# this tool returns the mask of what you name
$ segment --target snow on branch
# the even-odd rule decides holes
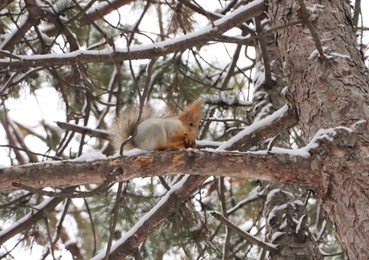
[[[132,250],[139,247],[153,230],[157,228],[166,218],[175,212],[177,212],[182,205],[190,198],[192,194],[208,177],[206,176],[191,176],[187,175],[177,183],[173,185],[170,189],[149,212],[144,215],[120,240],[113,244],[111,251],[109,255],[109,259],[122,259],[132,253]],[[94,260],[106,259],[106,252],[103,251],[92,259]]]
[[[210,149],[206,150],[160,151],[149,152],[133,150],[126,153],[121,157],[106,157],[98,152],[86,154],[74,160],[64,161],[54,161],[16,166],[5,168],[0,168],[0,191],[4,192],[21,188],[37,193],[37,189],[48,187],[60,188],[86,184],[102,184],[102,187],[96,188],[96,193],[107,188],[111,183],[139,178],[185,174],[205,176],[222,176],[273,181],[278,181],[284,183],[295,183],[304,188],[315,190],[320,184],[320,177],[316,176],[311,164],[314,159],[314,154],[319,151],[322,142],[328,141],[330,147],[336,147],[335,142],[342,142],[341,136],[352,133],[353,128],[337,127],[333,129],[320,130],[306,147],[294,150],[275,147],[267,151],[248,152],[244,153],[232,151],[216,150]],[[94,194],[63,194],[59,197],[86,197]],[[58,194],[43,194],[41,189],[39,194],[58,197]],[[338,138],[334,138],[338,130],[340,132]]]
[[[291,127],[297,123],[297,119],[295,110],[290,108],[287,104],[281,108],[270,115],[258,121],[247,127],[241,132],[219,147],[218,150],[236,150],[243,151],[248,150],[252,147],[256,145],[261,141],[266,139],[266,137],[272,137],[280,133],[280,131]]]
[[[87,127],[69,123],[65,122],[56,121],[56,124],[61,128],[66,130],[73,131],[79,133],[87,134],[88,136],[101,138],[102,139],[109,139],[109,131],[105,130],[98,129],[94,129]]]
[[[0,169],[0,191],[8,191],[24,187],[40,188],[51,187],[69,187],[75,185],[103,183],[114,175],[113,181],[124,181],[139,178],[180,174],[186,174],[206,176],[210,175],[265,180],[277,180],[298,182],[303,186],[314,189],[316,183],[305,182],[311,173],[310,164],[310,159],[299,156],[293,156],[289,154],[258,154],[197,150],[171,151],[162,152],[158,151],[130,156],[116,157],[111,157],[104,159],[93,160],[93,157],[84,161],[69,161],[37,163]],[[85,159],[89,155],[84,155]]]
[[[30,213],[25,216],[19,220],[13,225],[5,229],[0,232],[0,244],[2,244],[17,234],[36,223],[41,219],[45,217],[51,211],[61,202],[64,200],[60,198],[49,198],[40,204],[34,207],[33,208]]]
[[[236,10],[232,13],[223,17],[216,21],[214,21],[214,25],[210,25],[196,32],[191,33],[169,40],[142,46],[136,46],[129,48],[108,48],[96,51],[80,50],[63,54],[50,54],[26,56],[24,55],[18,55],[16,59],[5,58],[0,60],[0,69],[13,69],[21,67],[58,66],[62,65],[81,64],[101,62],[112,62],[128,60],[150,59],[155,58],[175,52],[183,51],[194,46],[213,40],[215,36],[219,36],[238,25],[262,13],[265,9],[265,5],[263,0],[256,0]]]

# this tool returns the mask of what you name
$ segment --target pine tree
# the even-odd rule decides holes
[[[1,130],[0,207],[0,258],[11,259],[23,252],[42,259],[161,259],[165,258],[210,259],[355,259],[365,258],[369,245],[366,235],[368,170],[368,92],[369,84],[365,52],[364,29],[359,22],[364,19],[359,0],[352,7],[345,1],[226,1],[199,3],[188,1],[51,1],[18,0],[0,2],[0,114]],[[179,111],[201,96],[206,100],[196,149],[180,151],[158,151],[130,156],[115,155],[109,140],[109,132],[113,119],[127,107],[153,104]],[[16,108],[29,103],[28,110]]]

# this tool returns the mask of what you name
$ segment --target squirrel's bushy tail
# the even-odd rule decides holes
[[[117,117],[115,119],[112,125],[110,137],[111,142],[116,152],[120,151],[121,144],[127,140],[131,136],[132,136],[136,126],[138,126],[137,122],[139,118],[140,110],[138,107],[131,106],[125,110]],[[167,118],[177,116],[174,112],[167,108],[162,109],[149,105],[143,107],[139,123],[147,119],[152,118]],[[134,148],[133,143],[130,141],[125,145],[124,150],[130,150]]]

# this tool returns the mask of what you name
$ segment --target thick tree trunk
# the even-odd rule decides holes
[[[300,6],[300,1],[289,0],[285,1],[270,0],[268,12],[272,27],[283,26],[300,19],[303,22],[299,25],[289,26],[277,32],[278,43],[284,63],[284,71],[286,83],[294,99],[299,119],[299,124],[305,138],[310,139],[320,128],[349,127],[361,120],[367,120],[360,124],[360,128],[353,132],[339,129],[336,141],[327,144],[317,153],[313,155],[315,162],[312,166],[316,172],[317,176],[322,179],[321,185],[318,193],[322,206],[334,222],[344,250],[350,259],[367,259],[369,250],[369,176],[368,172],[369,142],[368,126],[369,104],[368,94],[369,90],[367,72],[356,44],[356,39],[350,19],[349,2],[342,0],[304,1],[309,11],[308,22],[304,21],[304,6]],[[319,45],[323,46],[324,53],[316,51]]]
[[[316,241],[308,228],[308,223],[305,210],[305,206],[300,200],[298,195],[300,191],[293,186],[288,187],[285,184],[264,182],[265,189],[268,193],[264,211],[266,222],[266,228],[265,241],[277,245],[278,250],[269,252],[269,259],[277,260],[280,259],[299,259],[312,260],[323,259]],[[282,95],[282,90],[284,87],[283,80],[282,61],[278,47],[276,43],[274,34],[270,34],[259,39],[259,48],[256,48],[256,71],[254,81],[254,92],[253,99],[255,110],[255,121],[262,119],[277,110],[285,104],[286,100]],[[290,148],[289,141],[290,136],[286,130],[278,134],[275,145],[279,147]],[[263,16],[259,16],[261,22],[256,22],[257,33],[259,34],[269,27],[269,23],[262,25],[261,21],[265,21]],[[269,142],[261,143],[261,141],[258,145],[260,149],[268,149]]]

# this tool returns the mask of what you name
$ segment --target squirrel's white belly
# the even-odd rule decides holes
[[[158,148],[158,147],[162,147],[166,146],[170,143],[170,139],[175,135],[176,130],[180,128],[180,121],[175,118],[152,118],[144,121],[139,124],[137,128],[137,132],[133,142],[135,146],[141,149],[148,150],[154,150]]]

